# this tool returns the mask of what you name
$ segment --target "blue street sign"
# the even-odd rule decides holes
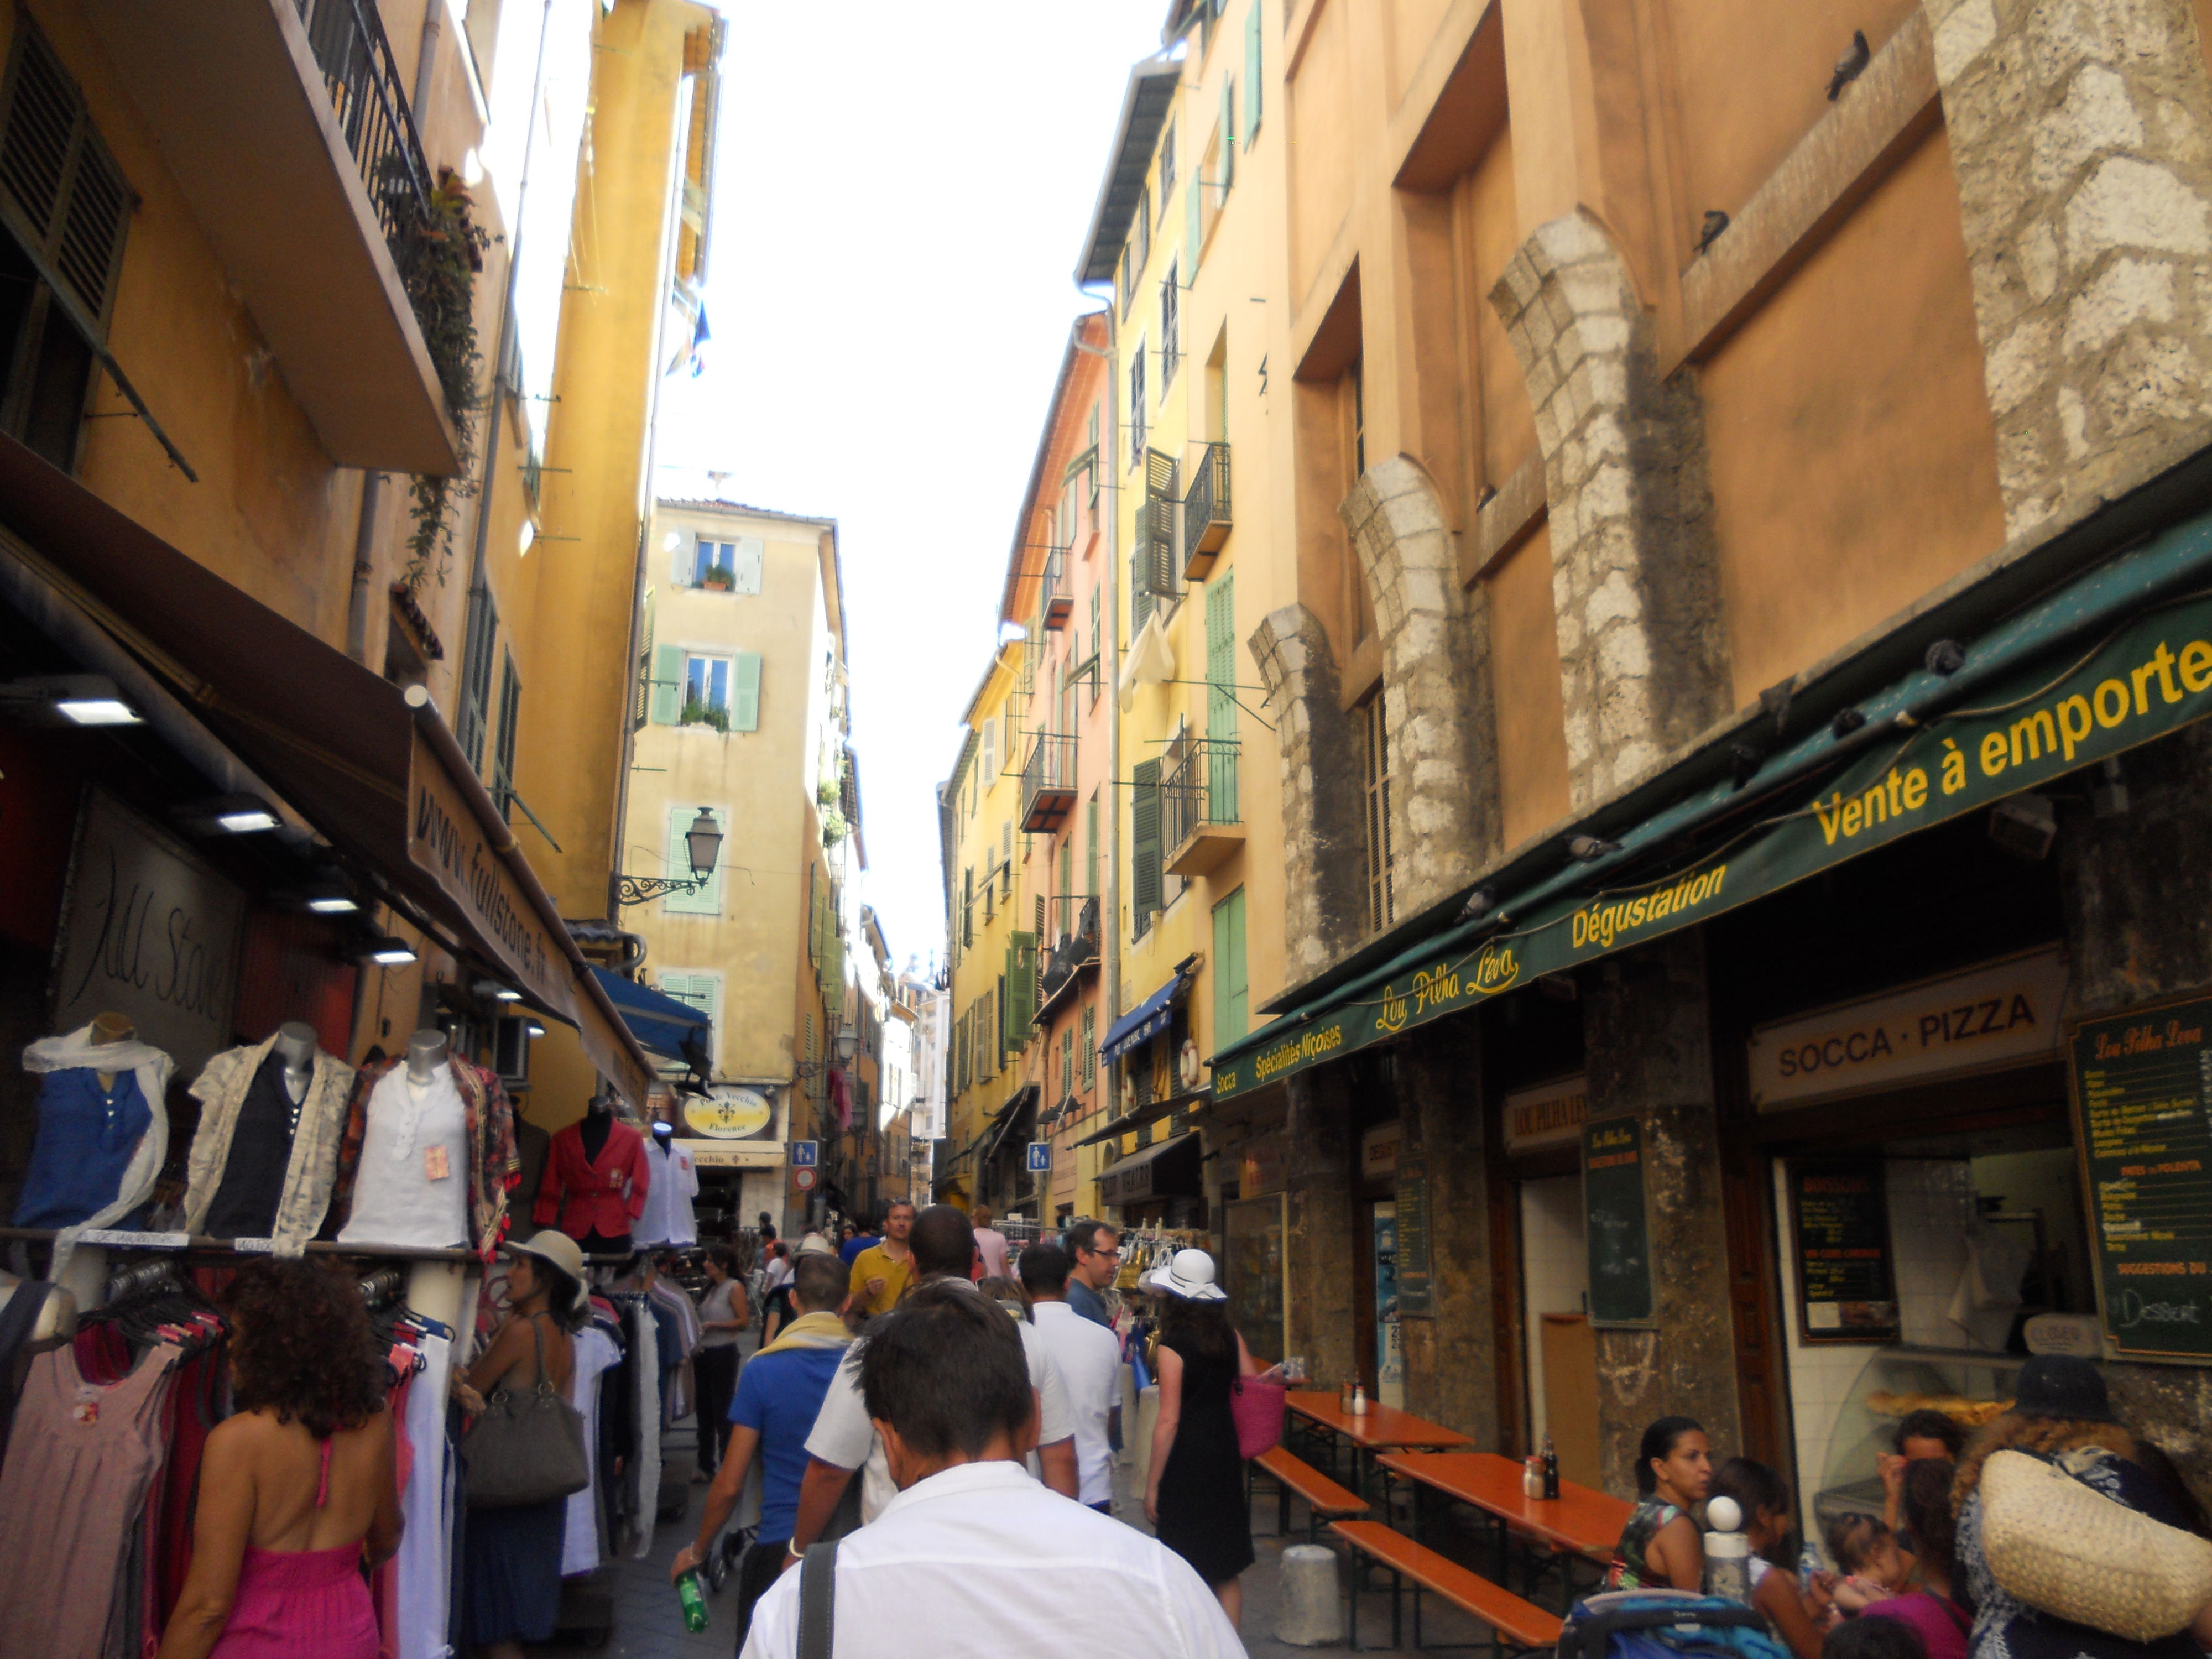
[[[1050,1171],[1051,1166],[1051,1142],[1028,1142],[1027,1149],[1026,1169],[1028,1172],[1037,1173]]]
[[[818,1165],[818,1142],[810,1139],[795,1141],[791,1146],[791,1163],[793,1168],[813,1168]]]

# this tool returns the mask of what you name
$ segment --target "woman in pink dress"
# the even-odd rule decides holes
[[[240,1269],[228,1295],[235,1414],[211,1431],[203,1460],[189,1574],[160,1650],[160,1659],[377,1659],[380,1638],[362,1564],[379,1565],[397,1552],[403,1527],[397,1492],[394,1433],[365,1311],[353,1283],[297,1258],[255,1263]]]

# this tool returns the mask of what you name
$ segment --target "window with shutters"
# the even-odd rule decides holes
[[[724,976],[715,972],[670,972],[659,975],[657,987],[662,993],[696,1009],[709,1021],[708,1046],[710,1055],[718,1061],[720,1054],[721,1006]],[[664,1068],[678,1071],[686,1069],[678,1061]]]
[[[520,683],[511,652],[505,653],[500,699],[491,793],[503,820],[508,817],[510,805],[516,798],[514,772],[518,736]]]
[[[1180,362],[1179,320],[1180,280],[1177,269],[1181,261],[1170,260],[1160,287],[1160,355],[1161,368],[1158,392],[1164,404]]]
[[[974,870],[971,865],[963,869],[961,923],[962,944],[972,947],[974,937]]]
[[[651,718],[653,688],[654,632],[656,619],[655,590],[649,586],[644,592],[640,632],[640,647],[637,658],[630,726],[634,731],[641,728]]]
[[[1368,921],[1370,931],[1379,930],[1395,921],[1394,855],[1392,845],[1390,755],[1382,697],[1377,694],[1357,710],[1360,726],[1364,799],[1363,815],[1368,894]]]
[[[1074,1048],[1075,1033],[1073,1026],[1064,1028],[1061,1034],[1060,1096],[1064,1099],[1074,1093],[1075,1087]]]
[[[1119,259],[1117,276],[1121,314],[1125,320],[1136,290],[1136,272],[1133,246],[1125,245]]]
[[[1261,0],[1251,0],[1246,20],[1244,75],[1243,142],[1248,149],[1260,131],[1263,109],[1262,79],[1262,37],[1263,25]]]
[[[1139,337],[1130,360],[1128,380],[1128,404],[1130,445],[1129,465],[1133,469],[1143,460],[1146,449],[1147,413],[1145,341]],[[1140,623],[1142,619],[1133,617],[1133,629]]]
[[[1146,491],[1136,527],[1135,544],[1133,553],[1137,586],[1143,590],[1147,616],[1157,600],[1173,600],[1180,595],[1180,569],[1176,552],[1176,514],[1179,501],[1179,466],[1175,459],[1155,450],[1147,450]]]
[[[1089,595],[1089,648],[1088,673],[1090,702],[1094,707],[1101,693],[1103,682],[1102,634],[1103,629],[1103,586],[1093,586]]]
[[[92,377],[106,336],[131,208],[130,187],[92,123],[81,92],[35,23],[18,9],[0,130],[0,221],[9,234],[0,238],[0,428],[59,469],[73,472]]]
[[[1141,939],[1150,931],[1153,914],[1162,909],[1162,849],[1160,844],[1160,761],[1154,759],[1136,763],[1132,769],[1132,800],[1131,817],[1133,845],[1131,902],[1133,937]]]
[[[1083,1089],[1087,1091],[1094,1087],[1097,1077],[1097,1053],[1095,1006],[1085,1003],[1081,1011],[1079,1023],[1080,1076]]]
[[[999,731],[999,723],[996,716],[985,719],[981,728],[981,758],[978,785],[979,793],[988,789],[999,771],[997,740]]]
[[[488,586],[471,588],[468,605],[456,736],[472,769],[482,773],[489,719],[498,623],[497,605]]]
[[[693,879],[687,836],[700,811],[697,804],[688,804],[670,808],[665,870],[669,877],[687,880]],[[720,915],[726,860],[718,858],[714,872],[696,891],[671,893],[662,901],[668,914]],[[726,825],[732,820],[726,809],[717,809],[717,817]]]
[[[1095,789],[1085,805],[1085,895],[1093,897],[1101,896],[1103,890],[1100,884],[1100,802],[1097,793]]]
[[[1158,154],[1158,188],[1164,210],[1171,196],[1176,181],[1176,130],[1171,123],[1166,129],[1160,142]]]
[[[723,732],[728,729],[732,660],[726,657],[687,653],[684,659],[681,725],[708,725]]]
[[[1013,838],[1013,828],[1012,821],[1002,823],[1001,835],[1000,872],[1003,884],[1002,896],[1011,900],[1012,891]]]
[[[1206,732],[1207,807],[1210,822],[1224,823],[1240,822],[1237,796],[1238,705],[1235,691],[1236,650],[1233,572],[1223,574],[1206,585],[1206,619],[1207,701]]]
[[[1245,890],[1241,886],[1212,908],[1213,957],[1211,966],[1213,991],[1213,1042],[1217,1050],[1223,1045],[1245,1035],[1249,1024],[1249,997],[1246,961]]]

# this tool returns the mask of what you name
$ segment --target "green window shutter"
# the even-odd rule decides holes
[[[740,651],[735,653],[732,670],[729,726],[732,731],[753,732],[758,729],[762,663],[760,653]]]
[[[1096,1016],[1094,1006],[1086,1004],[1080,1012],[1080,1068],[1083,1087],[1087,1091],[1094,1085],[1097,1059],[1096,1039]]]
[[[1262,0],[1252,0],[1246,21],[1245,62],[1244,143],[1249,149],[1260,128],[1262,112]]]
[[[1102,894],[1099,881],[1099,802],[1095,793],[1085,804],[1085,896],[1095,897]]]
[[[686,836],[698,812],[696,806],[681,805],[670,808],[665,870],[672,878],[690,878],[691,872]],[[665,913],[718,915],[720,911],[724,864],[718,859],[715,870],[703,888],[696,892],[668,894],[663,900]]]
[[[1232,571],[1207,584],[1206,624],[1206,653],[1209,813],[1212,823],[1238,823],[1237,743],[1238,738],[1237,705],[1235,696],[1236,668],[1233,575]]]
[[[1244,889],[1241,887],[1212,908],[1213,936],[1214,1045],[1217,1048],[1245,1035],[1249,1026],[1249,989],[1246,964]]]
[[[655,725],[676,725],[680,719],[683,689],[684,653],[679,646],[658,645],[653,653],[652,684],[649,702],[649,720]]]
[[[1147,508],[1139,507],[1137,520],[1137,534],[1130,561],[1131,600],[1130,613],[1130,630],[1132,641],[1151,618],[1154,605],[1154,597],[1148,580]]]
[[[1219,129],[1220,178],[1217,181],[1224,196],[1235,181],[1236,125],[1235,78],[1224,74],[1222,83],[1222,98]]]
[[[1024,1048],[1031,1036],[1036,1010],[1036,934],[1018,931],[1012,933],[1006,953],[1006,971],[1004,981],[1005,1047],[1010,1052]]]
[[[1003,973],[998,979],[995,990],[984,993],[984,1018],[985,1045],[988,1065],[987,1076],[995,1078],[1000,1070],[1005,1058],[1006,1048],[1004,1028],[1007,981]]]
[[[1162,884],[1159,785],[1162,763],[1157,759],[1138,763],[1133,769],[1132,811],[1133,851],[1132,892],[1133,927],[1139,938],[1149,928],[1148,914],[1161,908]]]
[[[1186,220],[1186,249],[1183,264],[1191,279],[1194,279],[1200,264],[1203,227],[1202,204],[1203,173],[1201,166],[1193,175],[1187,186]]]

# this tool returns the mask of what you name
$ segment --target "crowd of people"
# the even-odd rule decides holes
[[[1240,1654],[1241,1577],[1255,1560],[1231,1396],[1261,1366],[1237,1330],[1207,1252],[1185,1249],[1121,1296],[1121,1236],[1095,1220],[1018,1249],[979,1211],[896,1203],[871,1228],[782,1243],[764,1223],[757,1265],[718,1245],[707,1250],[693,1363],[704,1504],[670,1572],[735,1583],[736,1645],[743,1659],[795,1656],[809,1621],[830,1616],[848,1652],[890,1651],[921,1631],[967,1645],[1067,1645],[1071,1574],[1081,1574],[1085,1626],[1113,1632],[1114,1650],[1191,1656]],[[2039,1355],[2021,1366],[2011,1408],[1972,1435],[1932,1409],[1904,1417],[1880,1462],[1881,1510],[1828,1515],[1819,1530],[1828,1562],[1797,1546],[1799,1505],[1777,1471],[1747,1456],[1720,1458],[1698,1421],[1666,1416],[1644,1431],[1632,1471],[1637,1498],[1606,1581],[1612,1590],[1707,1590],[1706,1528],[1741,1528],[1749,1549],[1747,1598],[1790,1659],[2203,1659],[2212,1640],[2212,1595],[2185,1629],[2140,1642],[2033,1604],[1991,1562],[1991,1532],[2016,1522],[1992,1512],[1984,1472],[2002,1451],[2056,1462],[2105,1501],[2197,1539],[2212,1538],[2204,1509],[2166,1455],[2118,1421],[2099,1368],[2081,1359]],[[234,1413],[213,1430],[195,1510],[196,1553],[158,1659],[374,1659],[380,1636],[363,1572],[399,1548],[394,1435],[368,1319],[349,1283],[322,1265],[291,1259],[243,1267],[228,1290]],[[471,1418],[566,1399],[588,1288],[575,1242],[550,1231],[507,1245],[501,1319],[451,1391]],[[460,1571],[464,1635],[477,1653],[508,1659],[550,1633],[560,1597],[562,1494],[470,1510]],[[1145,1531],[1115,1512],[1115,1470],[1131,1362],[1158,1381],[1140,1490]],[[545,1414],[529,1455],[559,1463]]]

